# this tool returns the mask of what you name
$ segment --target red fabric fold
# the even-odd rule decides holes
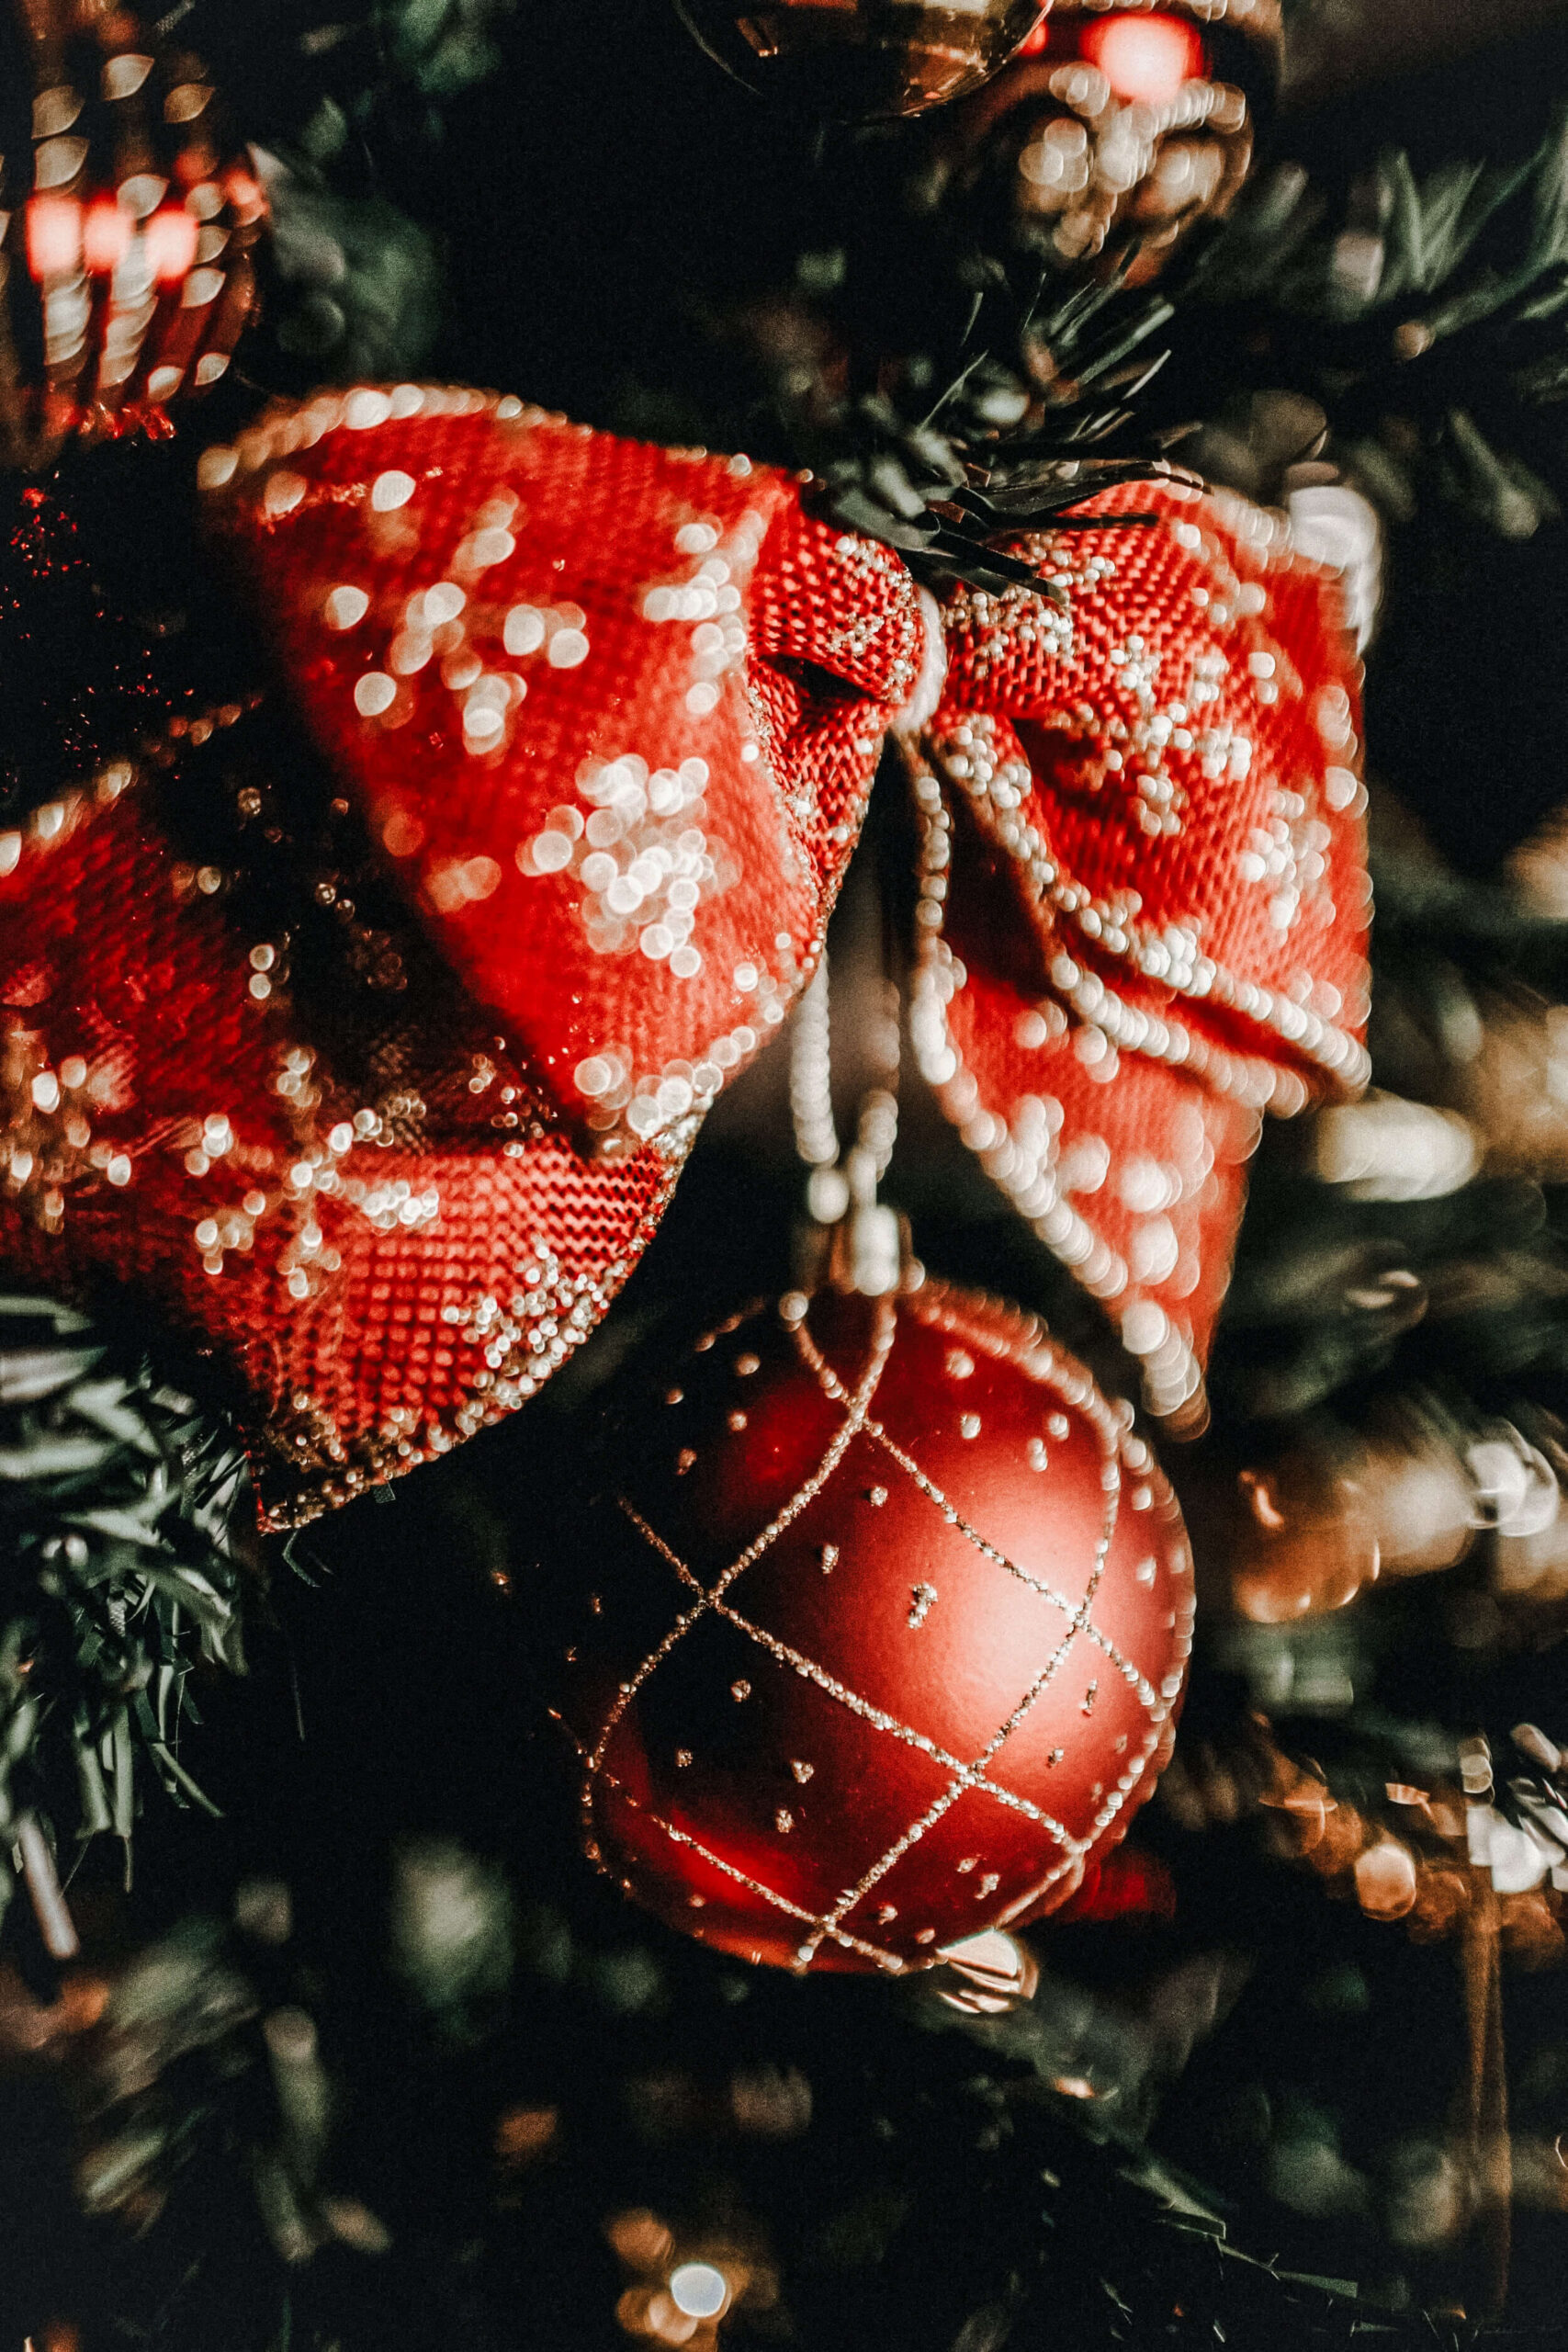
[[[1148,1402],[1168,1419],[1201,1417],[1201,1370],[1224,1292],[1260,1112],[1289,1113],[1365,1082],[1368,892],[1358,736],[1359,670],[1328,577],[1293,553],[1282,517],[1172,484],[1134,484],[1106,493],[1085,511],[1109,526],[1017,543],[1064,594],[1061,606],[1029,590],[954,593],[943,612],[949,666],[942,701],[925,736],[917,794],[924,827],[924,888],[914,1025],[924,1064],[951,1117],[1045,1241],[1105,1304],[1145,1367]],[[1154,526],[1115,525],[1130,510],[1156,513]]]
[[[1,1261],[58,1293],[126,1281],[211,1354],[239,1397],[269,1520],[292,1524],[439,1452],[527,1400],[602,1317],[650,1236],[707,1104],[777,1025],[814,962],[890,716],[908,696],[924,641],[912,586],[896,557],[806,517],[791,479],[743,461],[639,447],[481,394],[402,386],[275,409],[239,445],[203,458],[215,545],[245,589],[284,681],[189,720],[0,842]],[[316,759],[288,731],[302,717]]]

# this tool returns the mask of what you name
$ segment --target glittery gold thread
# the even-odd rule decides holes
[[[820,1925],[812,1914],[715,1853],[697,1838],[673,1825],[636,1799],[607,1771],[602,1776],[626,1804],[660,1829],[673,1843],[687,1847],[724,1875],[766,1900],[773,1907],[806,1925]],[[829,1931],[835,1942],[872,1959],[892,1973],[904,1973],[908,1965],[899,1956],[836,1927]]]
[[[676,1642],[717,1600],[736,1577],[771,1545],[828,1481],[864,1418],[892,1344],[895,1329],[895,1312],[889,1301],[881,1303],[868,1363],[845,1423],[836,1434],[817,1471],[723,1573],[695,1608],[682,1617],[621,1687],[589,1762],[590,1777],[600,1768],[606,1747],[628,1703]],[[666,1558],[674,1558],[626,1498],[619,1506]]]
[[[943,1513],[943,1517],[984,1555],[1072,1619],[1077,1613],[1073,1604],[1042,1578],[1019,1565],[971,1526],[942,1492],[873,1419],[865,1423],[865,1433],[881,1445]],[[1086,1621],[1081,1628],[1107,1657],[1147,1705],[1155,1703],[1155,1693],[1145,1677],[1101,1630]],[[1097,1561],[1092,1581],[1098,1582],[1114,1527],[1096,1544]]]
[[[814,1936],[801,1948],[800,1960],[807,1962],[825,1933],[838,1925],[968,1787],[986,1787],[984,1767],[1010,1737],[1055,1676],[1078,1631],[1087,1624],[1119,1518],[1120,1468],[1108,1412],[1088,1414],[1100,1442],[1104,1517],[1083,1600],[1070,1616],[1068,1631],[1021,1701],[972,1766],[961,1769],[943,1795],[890,1846],[853,1888],[847,1890]],[[842,1385],[801,1324],[795,1330],[796,1347],[828,1396],[841,1398]],[[957,1513],[908,1458],[880,1431],[887,1451],[921,1490],[956,1522]],[[1074,1839],[1063,1829],[1064,1870],[1086,1849],[1086,1841]],[[1055,1366],[1041,1376],[1069,1402],[1068,1385],[1052,1377]],[[1010,1570],[1012,1564],[981,1540],[981,1549]]]
[[[922,1753],[976,1789],[1025,1815],[1069,1846],[1076,1842],[1061,1822],[1017,1792],[983,1778],[983,1758],[971,1765],[924,1734],[918,1732],[850,1688],[805,1654],[722,1603],[715,1611],[731,1626],[852,1713],[879,1730]]]

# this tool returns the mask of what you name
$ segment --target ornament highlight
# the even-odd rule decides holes
[[[797,1294],[730,1317],[678,1359],[660,1363],[606,1427],[598,1483],[569,1498],[571,1590],[550,1606],[558,1711],[580,1747],[587,1851],[636,1898],[682,1931],[756,1963],[845,1971],[972,1968],[976,1937],[1049,1913],[1122,1836],[1169,1754],[1190,1644],[1192,1573],[1181,1513],[1126,1405],[1109,1401],[1032,1317],[931,1281],[893,1297]]]
[[[975,89],[998,71],[1041,21],[1044,0],[775,0],[759,6],[733,5],[733,0],[676,0],[679,12],[702,48],[747,88],[807,112],[837,119],[877,119],[919,113]]]
[[[1003,2015],[1027,2003],[1039,1984],[1039,1967],[1029,1949],[1000,1930],[990,1929],[945,1947],[943,1958],[952,1981],[937,1996],[945,2005],[963,2015],[981,2017]]]

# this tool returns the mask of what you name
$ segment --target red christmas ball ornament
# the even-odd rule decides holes
[[[587,1851],[635,1898],[672,1925],[740,1958],[802,1970],[920,1971],[976,1935],[1039,1917],[1068,1899],[1150,1792],[1172,1744],[1193,1617],[1190,1558],[1179,1509],[1127,1406],[1109,1399],[1032,1317],[930,1281],[890,1298],[797,1294],[732,1317],[657,1374],[607,1427],[601,1478],[572,1513],[571,1549],[583,1563],[558,1628],[561,1716],[580,1745]]]
[[[165,431],[168,404],[220,380],[254,303],[252,249],[266,213],[263,193],[200,62],[124,6],[107,8],[81,0],[16,0],[0,14],[0,79],[6,113],[30,89],[30,113],[0,128],[0,464],[29,469],[51,462],[68,440],[98,438],[138,426]]]

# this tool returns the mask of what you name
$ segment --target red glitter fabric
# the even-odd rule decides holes
[[[455,1442],[528,1398],[603,1314],[652,1230],[707,1102],[766,1035],[812,967],[886,728],[917,674],[923,635],[911,584],[894,557],[806,519],[788,479],[734,461],[636,447],[481,395],[407,388],[330,398],[271,413],[241,447],[203,460],[234,567],[250,580],[327,772],[285,777],[264,697],[219,708],[0,841],[0,1006],[6,1124],[0,1255],[13,1272],[76,1295],[111,1276],[132,1283],[212,1351],[243,1391],[264,1509],[273,1524],[296,1523]],[[190,836],[218,812],[230,846],[205,862]]]
[[[916,684],[925,635],[908,573],[889,551],[805,518],[794,483],[770,469],[613,440],[511,403],[459,394],[400,415],[397,396],[367,390],[279,415],[244,444],[218,510],[232,560],[266,619],[301,707],[445,958],[518,1037],[561,1114],[601,1137],[601,1148],[630,1148],[692,1107],[775,1024],[814,964],[827,903],[858,827],[886,721]]]
[[[966,1139],[1056,1254],[1107,1304],[1145,1370],[1147,1402],[1177,1421],[1201,1417],[1201,1369],[1226,1282],[1259,1114],[1359,1087],[1365,1077],[1367,888],[1357,736],[1359,670],[1328,579],[1292,553],[1282,524],[1243,503],[1172,485],[1134,484],[1103,495],[1086,513],[1157,512],[1156,525],[1055,535],[1019,545],[1068,596],[1063,611],[1031,591],[955,593],[945,610],[949,670],[916,786],[926,837],[914,1031],[925,1070]]]

